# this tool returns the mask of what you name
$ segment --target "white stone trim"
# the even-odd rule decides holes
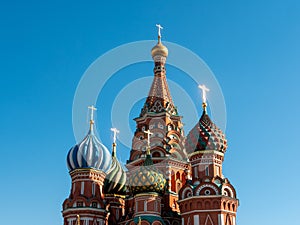
[[[213,222],[209,214],[208,214],[206,218],[205,224],[203,225],[207,225],[208,221],[210,221],[210,224],[213,225]]]
[[[218,225],[224,225],[224,218],[223,214],[218,214]]]
[[[193,191],[191,187],[187,187],[183,190],[182,195],[182,199],[185,199],[185,195],[187,191],[191,191],[192,195],[191,197],[190,195],[191,198],[193,195]],[[189,197],[189,196],[188,196],[188,197]]]
[[[154,214],[153,213],[149,213],[149,211],[148,210],[145,214],[144,212],[137,213],[136,212],[134,216],[136,217],[137,216],[143,216],[141,215],[150,216],[148,215],[152,216],[155,216],[156,218],[158,214],[159,215],[158,213]]]
[[[181,215],[185,215],[195,213],[211,212],[221,212],[235,214],[234,212],[228,210],[218,209],[213,209],[211,210],[194,210],[183,213],[181,213]]]
[[[222,187],[222,194],[224,194],[224,189],[230,190],[229,191],[231,195],[232,196],[227,196],[233,198],[234,198],[234,194],[233,191],[230,186],[225,186],[227,185],[223,186]],[[225,196],[226,196],[226,195],[225,194]]]
[[[63,214],[69,212],[76,211],[74,212],[76,213],[68,215],[68,217],[75,216],[77,216],[78,212],[77,214],[76,212],[81,211],[91,211],[91,213],[94,211],[106,213],[106,210],[105,209],[101,209],[86,207],[81,207],[79,208],[69,208],[62,211]],[[86,213],[84,213],[84,215],[89,216],[95,216],[94,214]]]
[[[200,186],[197,190],[195,194],[197,195],[195,196],[199,196],[201,190],[208,187],[213,189],[216,193],[216,195],[219,195],[219,192],[217,188],[210,184],[204,184]]]
[[[232,217],[233,225],[236,225],[236,217],[234,216]]]

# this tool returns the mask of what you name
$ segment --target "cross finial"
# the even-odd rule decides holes
[[[113,139],[113,143],[116,143],[116,138],[117,134],[121,131],[117,130],[117,128],[111,128],[111,130],[114,134]]]
[[[147,134],[147,145],[149,149],[150,147],[150,137],[153,133],[149,130],[143,132]]]
[[[88,106],[88,110],[89,108],[91,110],[91,114],[90,119],[92,121],[94,121],[94,111],[95,111],[98,109],[93,106],[95,105],[90,105],[92,106]]]
[[[95,111],[98,109],[93,106],[95,105],[90,105],[92,106],[88,106],[88,110],[89,108],[91,110],[90,121],[90,130],[92,131],[93,130],[94,118],[94,111]]]
[[[113,139],[113,145],[112,143],[113,148],[112,153],[112,157],[116,157],[116,137],[119,132],[120,131],[116,129],[118,128],[111,128],[111,130],[114,134]]]
[[[141,217],[139,217],[138,224],[139,225],[141,225]]]
[[[205,111],[207,104],[206,106],[206,102],[207,98],[206,99],[206,94],[209,90],[204,84],[202,85],[197,86],[202,90],[202,100],[203,104],[202,102],[203,108]]]
[[[163,28],[160,24],[156,24],[156,26],[158,29],[158,36],[160,39],[161,35],[161,29],[163,29]]]

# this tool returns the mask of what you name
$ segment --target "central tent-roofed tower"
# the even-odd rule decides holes
[[[156,166],[164,175],[167,181],[167,189],[162,199],[162,217],[172,220],[178,216],[179,208],[177,203],[178,197],[178,192],[185,182],[185,172],[189,167],[187,157],[184,148],[184,134],[183,125],[181,121],[181,117],[178,113],[177,109],[174,104],[170,93],[166,78],[166,70],[165,66],[168,53],[167,47],[162,44],[160,31],[161,27],[158,25],[159,30],[158,35],[158,43],[153,47],[151,52],[154,63],[154,78],[148,95],[140,114],[138,118],[135,118],[136,124],[136,128],[132,142],[132,148],[130,152],[130,158],[127,162],[126,166],[129,171],[129,177],[131,171],[137,166],[142,166],[146,158],[147,140],[146,130],[150,130],[153,134],[151,136],[151,141],[150,152],[153,162]]]

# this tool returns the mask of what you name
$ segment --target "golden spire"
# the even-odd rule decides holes
[[[139,225],[141,225],[141,217],[139,217],[138,224]]]
[[[95,105],[90,105],[92,106],[87,106],[89,107],[87,108],[91,110],[90,121],[90,131],[94,130],[93,129],[94,119],[94,111],[95,111],[98,109],[93,106]]]
[[[77,214],[77,225],[80,225],[80,215]]]
[[[119,132],[120,131],[116,129],[118,128],[111,128],[111,130],[114,134],[113,139],[113,145],[112,143],[113,148],[112,153],[112,157],[116,156],[116,137]]]
[[[197,86],[202,90],[202,106],[204,111],[206,112],[207,102],[206,104],[207,99],[206,96],[206,92],[210,91],[209,90],[204,84],[202,85]]]

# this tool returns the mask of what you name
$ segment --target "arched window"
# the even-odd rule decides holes
[[[95,193],[96,185],[93,181],[92,186],[92,195],[95,196]]]
[[[209,176],[209,166],[205,166],[205,176]]]
[[[180,181],[180,174],[179,170],[176,174],[176,180],[179,179]]]
[[[160,157],[161,156],[159,152],[155,151],[157,152],[153,152],[152,157]]]
[[[179,181],[177,184],[177,190],[179,191],[181,187],[181,185]]]
[[[176,187],[175,174],[173,170],[171,172],[171,191],[176,192]]]

